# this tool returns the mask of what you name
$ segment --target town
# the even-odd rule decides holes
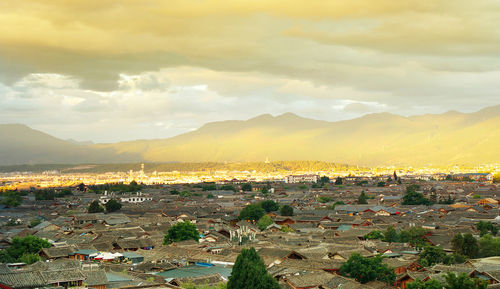
[[[431,169],[366,169],[342,168],[326,171],[281,172],[243,171],[179,172],[162,173],[150,172],[143,164],[134,171],[119,173],[62,173],[58,171],[3,173],[0,212],[0,288],[35,288],[48,287],[81,288],[239,288],[249,278],[259,279],[267,285],[258,288],[404,288],[500,288],[500,239],[497,235],[500,223],[500,179],[495,166],[491,172],[478,172],[477,168],[453,173]],[[253,276],[249,276],[249,263],[254,267]]]

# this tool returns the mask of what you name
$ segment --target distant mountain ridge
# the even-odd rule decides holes
[[[57,139],[24,126],[14,125],[0,125],[0,137],[4,140],[9,137],[8,142],[0,144],[0,161],[5,164],[36,163],[93,163],[145,161],[150,162],[168,162],[172,161],[189,162],[219,161],[262,161],[268,158],[272,160],[317,160],[360,165],[449,165],[456,164],[473,165],[489,163],[500,163],[500,105],[486,108],[474,113],[463,113],[452,111],[441,114],[430,114],[407,117],[386,113],[369,114],[356,119],[333,122],[303,118],[292,113],[286,113],[275,117],[268,114],[261,115],[246,121],[231,120],[208,123],[194,131],[164,139],[130,141],[107,144],[83,145]]]

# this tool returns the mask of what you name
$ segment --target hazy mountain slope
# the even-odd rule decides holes
[[[148,161],[262,161],[268,157],[274,160],[320,160],[367,165],[401,164],[408,165],[443,164],[471,164],[500,162],[500,105],[469,114],[453,112],[436,115],[425,115],[406,118],[388,113],[372,114],[356,119],[337,122],[327,122],[302,118],[289,113],[275,117],[264,115],[245,121],[229,121],[210,123],[195,131],[167,139],[159,140],[125,142],[103,146],[113,148],[120,152],[129,152],[140,153]]]
[[[131,159],[139,160],[140,158],[131,154],[127,154],[121,155],[115,154],[113,149],[109,148],[99,148],[82,145],[77,145],[70,142],[62,140],[20,124],[0,124],[0,163],[3,165],[22,164],[37,163],[95,163],[120,162],[123,158],[133,160]]]
[[[500,163],[500,105],[469,114],[452,111],[437,115],[429,114],[418,116],[404,117],[387,113],[371,114],[356,119],[336,122],[329,122],[302,118],[290,113],[274,117],[270,115],[263,115],[244,121],[225,121],[209,123],[194,131],[167,139],[143,140],[109,144],[83,145],[61,140],[22,125],[0,125],[0,163],[5,164],[38,163],[98,163],[146,161],[151,162],[168,162],[172,161],[191,162],[216,161],[262,161],[268,158],[272,160],[316,160],[365,165],[428,165]]]

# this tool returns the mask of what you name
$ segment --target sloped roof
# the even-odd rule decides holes
[[[0,284],[4,284],[10,287],[15,288],[34,288],[41,287],[47,285],[47,283],[44,278],[42,274],[38,271],[15,271],[17,272],[5,273],[0,273]]]

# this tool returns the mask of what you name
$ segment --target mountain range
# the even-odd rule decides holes
[[[372,166],[381,165],[474,165],[490,163],[500,163],[500,105],[469,113],[451,111],[441,114],[433,114],[405,117],[388,113],[377,113],[350,120],[331,122],[303,118],[291,113],[287,113],[277,116],[266,114],[244,121],[224,121],[208,123],[196,130],[170,138],[121,142],[108,144],[78,143],[71,140],[61,140],[23,125],[15,124],[0,125],[0,161],[3,165],[30,163],[94,163],[153,162],[255,161],[274,160],[316,160]]]

